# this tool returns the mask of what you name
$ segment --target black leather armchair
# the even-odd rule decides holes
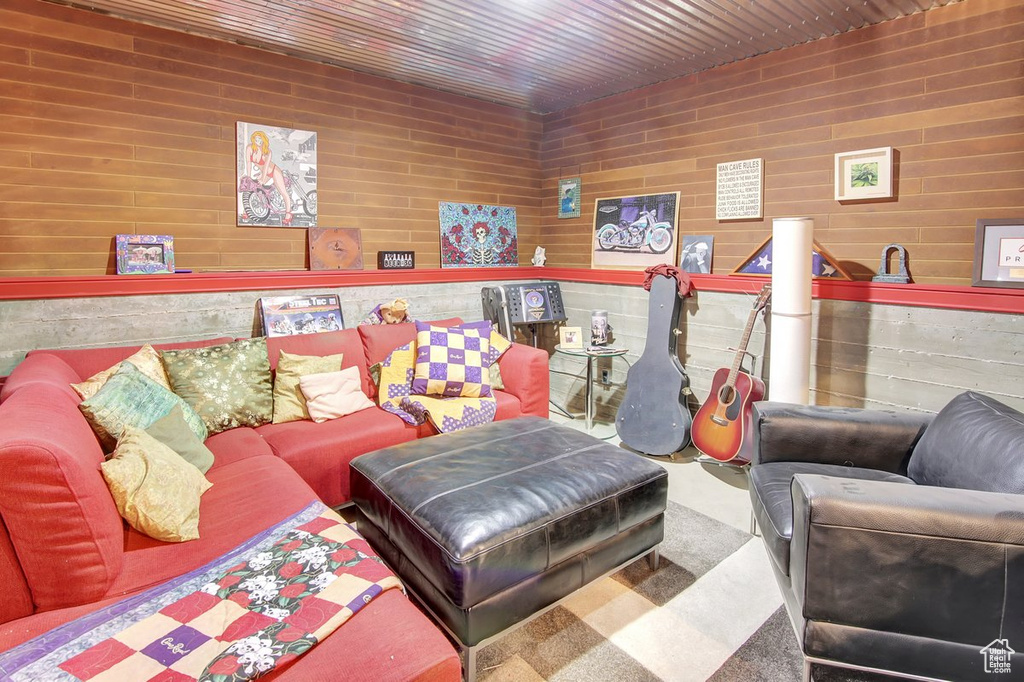
[[[754,404],[754,453],[750,475],[750,493],[755,514],[805,660],[805,680],[810,678],[811,663],[883,672],[916,679],[955,680],[1024,680],[1024,415],[989,397],[968,391],[953,400],[935,416],[761,402]],[[993,676],[985,666],[995,665],[998,651],[1011,652],[1008,671]]]

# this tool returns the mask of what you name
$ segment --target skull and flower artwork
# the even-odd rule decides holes
[[[508,207],[448,202],[439,202],[439,213],[442,267],[518,267],[518,246],[515,207]]]

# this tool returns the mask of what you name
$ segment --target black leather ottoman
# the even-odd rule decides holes
[[[352,461],[352,497],[360,513],[359,530],[462,647],[465,678],[474,679],[476,647],[506,630],[529,619],[581,587],[648,553],[657,565],[656,547],[663,538],[663,515],[667,501],[667,472],[655,463],[577,431],[537,417],[526,417],[423,439],[363,455]]]

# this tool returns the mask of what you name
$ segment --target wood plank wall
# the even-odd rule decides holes
[[[868,279],[877,271],[883,246],[895,242],[906,246],[913,280],[920,283],[970,285],[977,218],[1024,218],[1024,5],[1018,0],[968,0],[959,3],[644,88],[546,116],[541,156],[544,174],[542,241],[552,265],[590,267],[596,198],[680,191],[680,235],[714,234],[714,273],[729,274],[770,234],[772,217],[811,216],[815,221],[815,238],[858,279]],[[892,145],[898,155],[898,195],[895,200],[840,204],[834,200],[834,153]],[[764,220],[715,221],[716,164],[759,157],[764,159]],[[557,220],[557,179],[582,176],[582,215],[580,219]]]
[[[0,8],[0,165],[0,276],[113,274],[112,239],[117,233],[173,234],[178,267],[205,270],[305,269],[307,260],[304,229],[236,227],[235,210],[235,123],[239,120],[318,131],[318,195],[321,227],[361,227],[366,265],[374,268],[377,249],[416,249],[418,267],[439,267],[438,200],[516,205],[522,253],[532,254],[539,230],[541,117],[516,110],[216,40],[165,30],[37,0],[5,0]]]
[[[544,117],[211,39],[168,31],[36,0],[5,0],[0,16],[0,192],[0,276],[113,273],[112,240],[116,233],[173,234],[179,267],[206,270],[296,269],[307,265],[304,230],[235,227],[234,123],[241,120],[318,130],[320,225],[362,228],[367,268],[380,248],[414,248],[419,267],[439,265],[436,205],[441,199],[517,206],[522,263],[538,243],[547,247],[550,266],[589,267],[595,198],[680,190],[680,234],[715,234],[715,273],[728,273],[770,233],[771,217],[808,214],[815,219],[817,239],[860,279],[873,275],[883,246],[895,241],[908,247],[912,277],[919,283],[970,284],[976,218],[1024,218],[1024,8],[1018,0],[971,0],[645,88]],[[891,144],[898,151],[898,197],[893,200],[841,205],[833,200],[833,153]],[[714,218],[715,164],[760,156],[765,159],[765,220],[718,223]],[[583,216],[577,220],[556,220],[556,179],[583,175]]]

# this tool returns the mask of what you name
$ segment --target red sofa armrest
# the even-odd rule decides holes
[[[532,415],[545,418],[549,417],[549,402],[550,388],[549,359],[546,351],[523,344],[514,343],[498,360],[505,392],[512,394],[520,400],[523,415]]]

